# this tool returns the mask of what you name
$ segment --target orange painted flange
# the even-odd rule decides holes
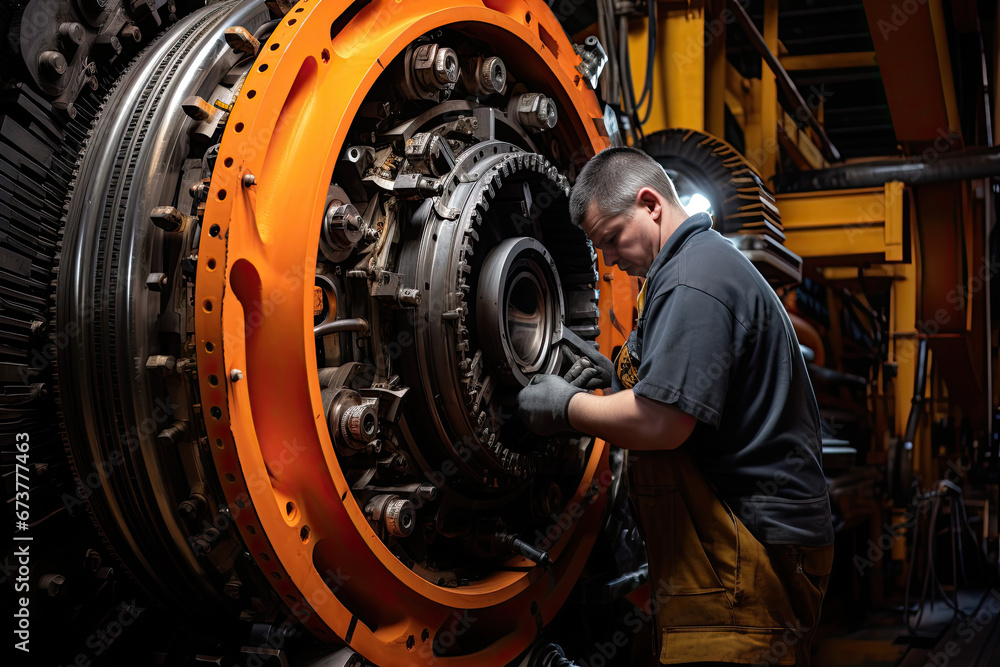
[[[590,452],[582,479],[562,521],[550,531],[552,567],[545,571],[518,557],[504,569],[460,589],[437,586],[411,571],[377,538],[352,495],[334,452],[322,407],[313,333],[313,284],[320,226],[328,186],[350,125],[362,101],[386,65],[419,35],[447,25],[488,42],[525,83],[557,100],[563,144],[583,147],[586,155],[606,147],[601,109],[574,68],[580,61],[555,18],[541,0],[427,1],[374,0],[348,21],[339,20],[350,3],[345,0],[300,0],[274,31],[248,75],[227,124],[211,185],[200,244],[196,293],[199,383],[211,447],[232,517],[251,554],[285,604],[316,635],[331,642],[341,638],[368,659],[380,665],[441,663],[451,665],[507,664],[521,653],[561,606],[580,573],[597,534],[606,490],[611,482],[605,443],[598,441]],[[435,639],[447,648],[448,633],[476,638],[477,651],[460,657],[436,658],[430,648]]]

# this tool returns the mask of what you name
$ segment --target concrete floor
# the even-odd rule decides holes
[[[994,667],[1000,664],[1000,589],[959,591],[958,606],[966,616],[957,615],[940,599],[931,607],[929,602],[925,607],[919,628],[914,636],[910,636],[904,624],[901,602],[899,607],[868,611],[862,628],[852,631],[841,628],[821,629],[814,644],[814,666],[819,667],[854,667],[860,665],[873,667]]]

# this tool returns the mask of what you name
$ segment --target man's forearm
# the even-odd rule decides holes
[[[599,396],[583,393],[573,396],[569,404],[568,417],[573,428],[609,441],[621,448],[640,450],[674,449],[684,442],[690,434],[696,422],[695,418],[673,407],[634,394],[633,390],[623,390],[608,396]]]

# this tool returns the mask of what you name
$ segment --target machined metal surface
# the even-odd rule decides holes
[[[302,0],[292,3],[229,2],[198,9],[147,49],[107,97],[89,136],[84,135],[60,238],[71,251],[56,258],[54,329],[67,334],[57,351],[60,414],[74,468],[97,471],[80,497],[123,575],[209,636],[245,624],[254,628],[242,654],[286,659],[281,650],[265,646],[274,637],[349,644],[372,663],[507,664],[525,650],[559,609],[584,567],[601,523],[604,498],[617,486],[605,442],[575,434],[535,437],[513,416],[517,391],[536,372],[563,372],[574,359],[552,343],[566,324],[589,342],[599,337],[597,256],[584,233],[569,223],[567,203],[574,147],[603,148],[597,99],[579,82],[572,48],[543,2],[529,1],[531,13],[456,0],[399,4],[386,0],[350,5]],[[474,615],[477,627],[448,646],[439,642],[455,615]],[[69,52],[42,50],[41,65],[52,77],[75,67]],[[91,31],[66,20],[59,28],[61,46],[85,47]],[[141,40],[148,24],[121,24],[114,39]],[[53,572],[43,588],[58,595],[62,574]]]
[[[455,609],[476,609],[482,628],[434,658],[449,665],[510,661],[537,632],[516,619],[551,617],[585,559],[600,512],[589,508],[543,551],[529,537],[569,503],[602,498],[607,487],[595,482],[607,464],[605,443],[580,437],[536,438],[511,416],[519,381],[502,368],[512,365],[524,380],[537,371],[560,371],[573,360],[549,343],[564,318],[587,340],[598,336],[595,253],[584,235],[568,221],[568,162],[572,145],[604,146],[593,119],[603,117],[592,94],[577,85],[572,46],[561,36],[559,58],[541,47],[537,22],[552,20],[543,3],[530,2],[531,16],[448,0],[432,8],[440,29],[428,34],[414,19],[431,13],[431,7],[375,2],[337,24],[337,8],[302,1],[289,11],[259,55],[228,121],[208,197],[202,236],[197,290],[200,373],[225,377],[223,369],[239,367],[246,376],[238,383],[200,385],[216,466],[231,478],[226,495],[248,492],[253,503],[238,527],[260,569],[276,573],[273,587],[294,609],[310,605],[303,621],[320,639],[338,636],[376,664],[394,664],[425,645],[429,648]],[[508,353],[495,355],[477,318],[487,256],[507,239],[526,238],[531,249],[503,256],[508,277],[494,285]],[[362,42],[351,41],[351,22],[369,22],[387,11],[404,29],[372,33]],[[280,456],[277,432],[300,448],[295,465],[276,470],[267,463]],[[322,575],[335,566],[353,574],[334,590]],[[480,51],[469,54],[463,26],[475,25]],[[371,601],[371,590],[399,602],[391,609]],[[239,188],[243,173],[254,173],[255,185]],[[344,29],[328,49],[331,23]],[[373,77],[368,65],[377,59],[385,68]],[[282,294],[263,304],[257,295]],[[224,273],[207,269],[225,260]]]

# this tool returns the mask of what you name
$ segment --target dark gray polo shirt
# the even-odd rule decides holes
[[[721,496],[760,541],[771,544],[822,545],[833,543],[830,503],[821,463],[820,419],[815,397],[792,325],[775,292],[749,261],[733,245],[713,229],[711,218],[702,212],[685,220],[662,247],[647,275],[642,312],[622,354],[630,354],[632,388],[637,395],[674,406],[698,419],[698,424],[683,446]],[[614,389],[623,387],[618,377]]]

